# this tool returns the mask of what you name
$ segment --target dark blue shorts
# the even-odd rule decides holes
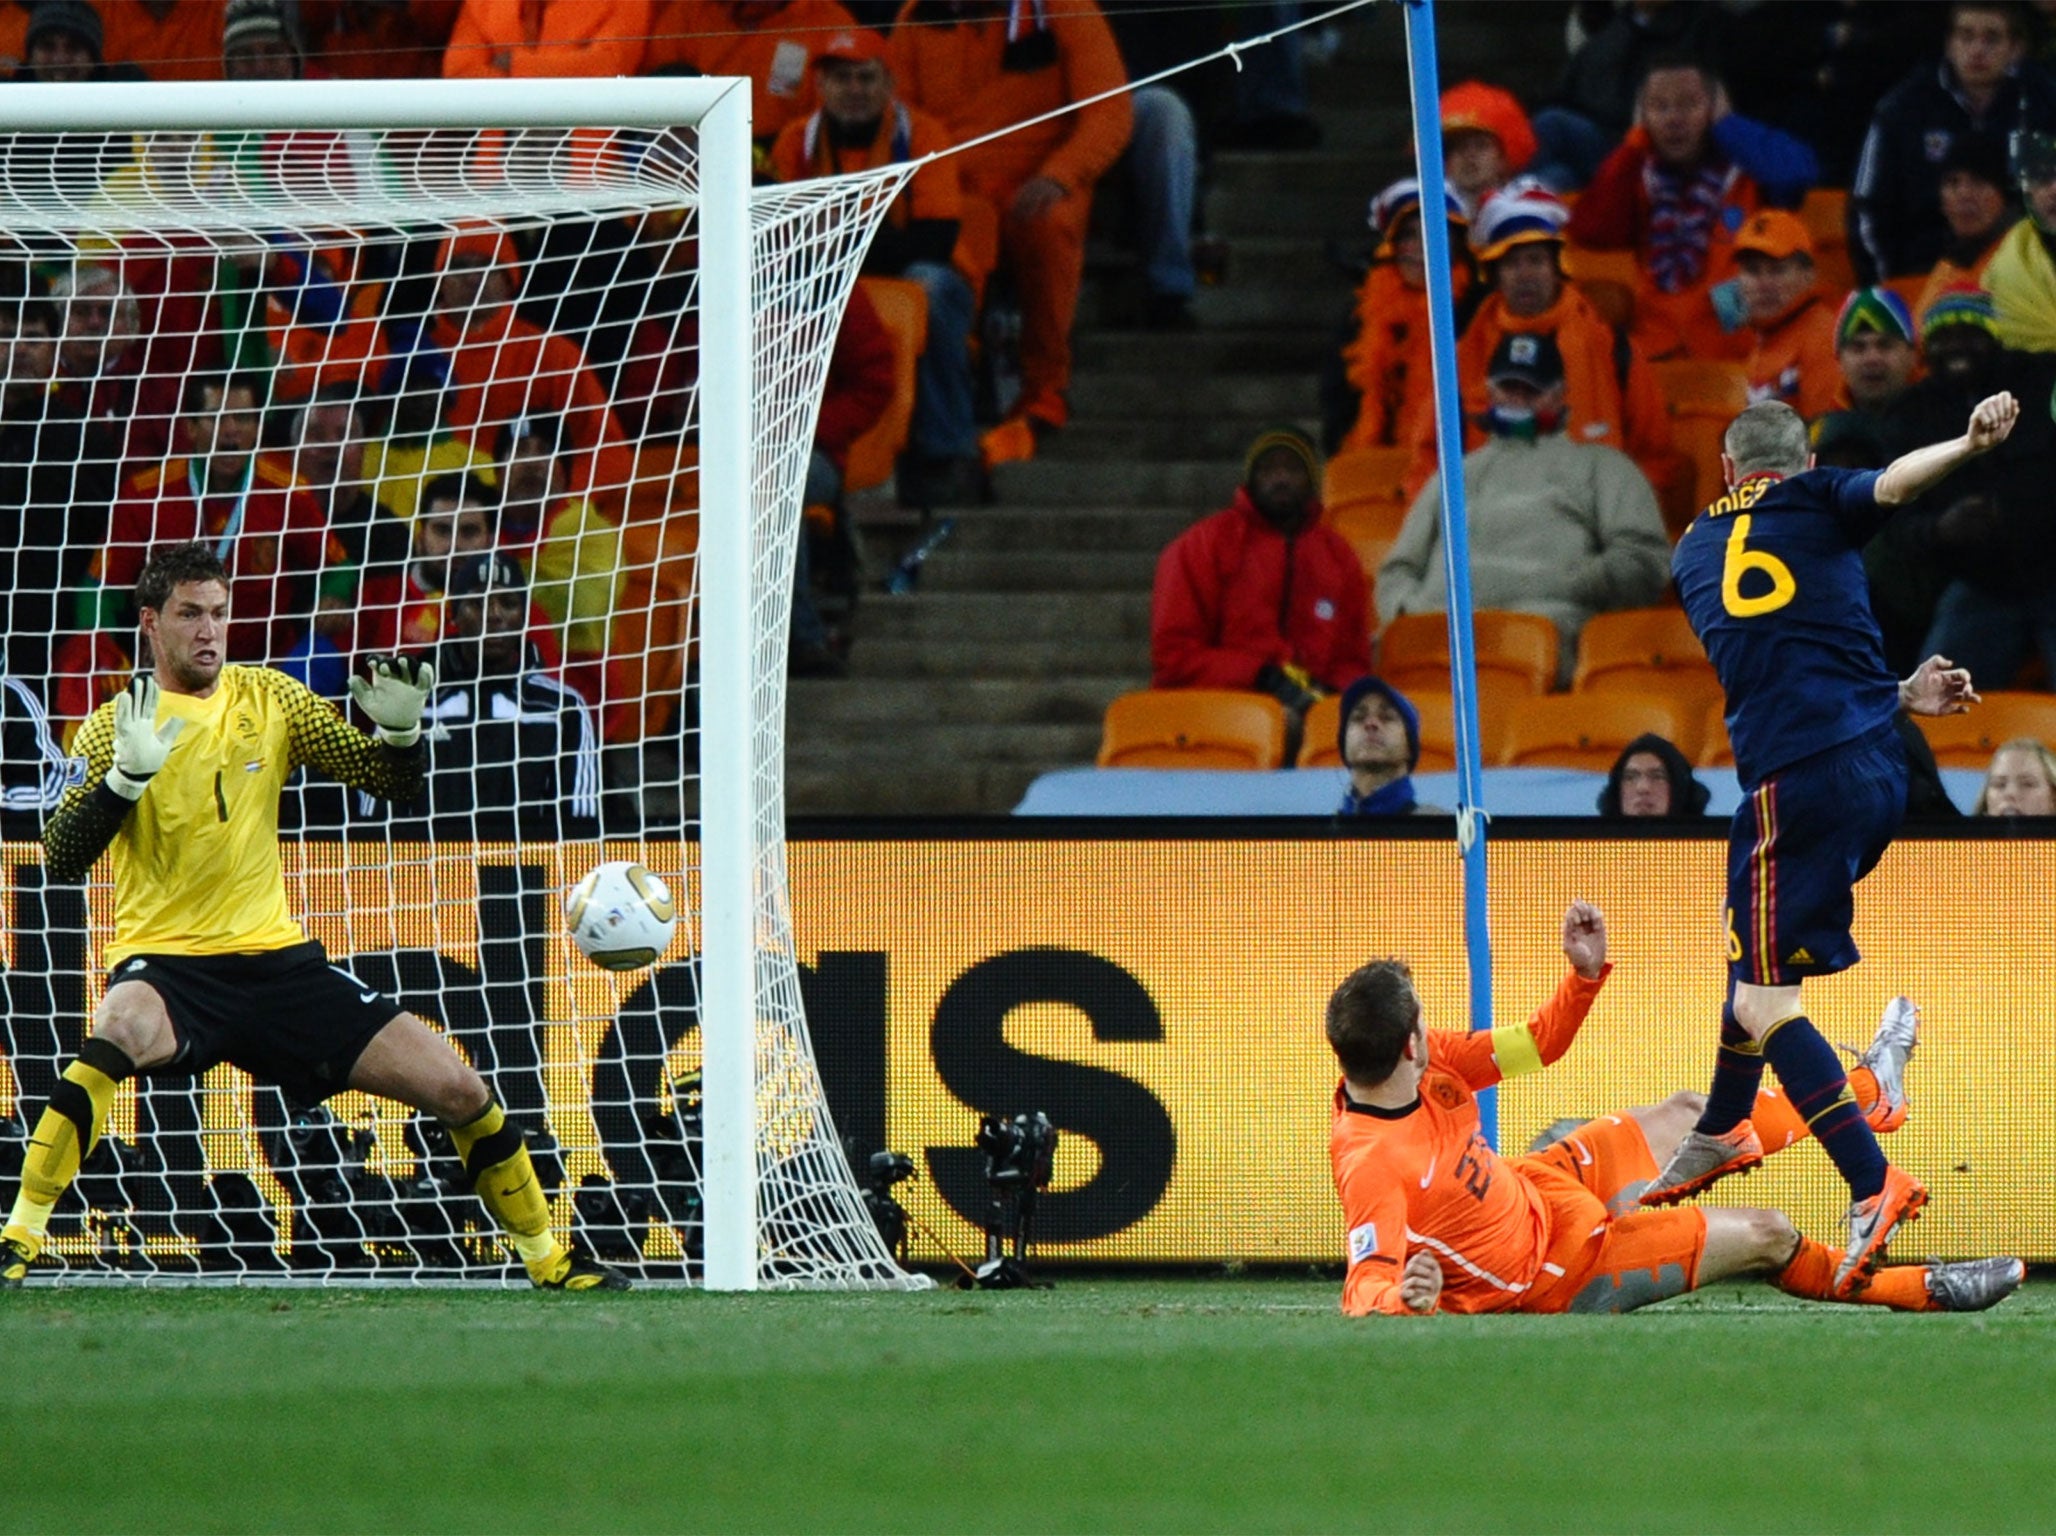
[[[1875,866],[1903,821],[1909,776],[1904,750],[1895,728],[1888,727],[1775,772],[1744,798],[1732,820],[1729,844],[1727,930],[1731,979],[1772,987],[1848,969],[1860,959],[1852,934],[1854,885]]]

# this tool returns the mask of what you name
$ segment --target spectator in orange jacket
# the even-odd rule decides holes
[[[947,156],[917,171],[888,212],[864,257],[863,274],[920,283],[927,300],[927,339],[918,364],[916,403],[898,489],[903,502],[926,507],[983,499],[984,485],[974,414],[970,332],[975,316],[975,289],[985,278],[962,238],[962,201],[955,158]],[[786,182],[903,164],[949,147],[949,136],[939,122],[895,98],[884,39],[870,29],[852,28],[832,34],[820,44],[813,65],[822,107],[785,125],[771,152],[773,175]]]
[[[1420,431],[1412,412],[1432,408],[1425,251],[1418,180],[1410,177],[1392,183],[1372,201],[1370,223],[1380,240],[1356,300],[1356,335],[1343,351],[1347,382],[1362,402],[1355,422],[1340,444],[1342,451],[1413,444]],[[1445,186],[1451,257],[1458,262],[1451,275],[1459,313],[1474,277],[1464,236],[1468,225],[1455,187]]]
[[[151,81],[203,81],[220,79],[224,0],[99,0],[98,9],[104,24],[104,57],[109,64],[135,65]]]
[[[652,39],[643,64],[646,71],[680,67],[705,76],[746,76],[752,81],[752,133],[761,151],[767,151],[787,124],[812,112],[819,103],[812,63],[819,46],[833,35],[857,28],[856,19],[838,0],[662,0],[653,7]]]
[[[1605,161],[1580,198],[1568,228],[1575,244],[1596,250],[1633,250],[1640,269],[1634,321],[1635,339],[1651,359],[1683,355],[1740,360],[1749,350],[1735,291],[1725,286],[1733,275],[1733,237],[1747,218],[1764,204],[1794,206],[1819,177],[1814,152],[1797,138],[1733,112],[1721,78],[1702,63],[1674,55],[1652,59],[1638,94],[1635,125]]]
[[[622,76],[640,73],[651,24],[650,0],[464,0],[443,55],[443,76],[452,79]]]
[[[1313,442],[1294,428],[1276,428],[1259,435],[1246,456],[1244,482],[1228,507],[1201,520],[1167,545],[1155,572],[1152,615],[1153,685],[1159,688],[1225,688],[1269,692],[1300,717],[1319,695],[1341,691],[1370,668],[1368,586],[1354,549],[1324,523],[1317,495],[1322,463]]]
[[[1022,308],[1021,394],[1006,420],[985,435],[981,447],[987,466],[1033,457],[1037,436],[1067,422],[1071,332],[1078,302],[1093,185],[1117,160],[1129,137],[1133,112],[1123,94],[967,149],[961,157],[966,222],[998,229],[1001,254]],[[1044,0],[907,0],[892,35],[895,80],[903,97],[941,120],[954,141],[961,144],[1122,87],[1127,77],[1118,48],[1098,6],[1079,0],[1053,6]]]
[[[1744,226],[1734,241],[1742,295],[1754,345],[1746,365],[1750,401],[1782,400],[1809,421],[1834,407],[1843,380],[1836,354],[1836,308],[1819,290],[1811,238],[1802,221],[1793,213],[1772,209],[1757,213]]]
[[[1458,342],[1457,365],[1467,453],[1488,441],[1479,420],[1488,409],[1487,366],[1502,338],[1511,333],[1553,334],[1563,360],[1568,417],[1564,432],[1569,441],[1610,447],[1629,455],[1660,494],[1688,471],[1672,446],[1669,418],[1651,368],[1631,339],[1606,321],[1562,272],[1563,229],[1568,213],[1560,199],[1531,183],[1516,182],[1487,200],[1471,230],[1472,245],[1489,291]],[[1409,407],[1415,452],[1405,487],[1411,499],[1437,470],[1433,406],[1420,402]],[[1425,372],[1408,386],[1418,401],[1433,389]]]
[[[568,466],[572,489],[582,492],[627,486],[634,460],[605,395],[576,344],[516,316],[514,305],[521,273],[512,240],[496,226],[476,221],[462,225],[440,243],[435,260],[438,283],[426,346],[446,360],[453,393],[448,422],[488,455],[502,426],[535,413],[563,419],[565,440],[575,449]]]

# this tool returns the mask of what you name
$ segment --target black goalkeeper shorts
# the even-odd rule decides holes
[[[136,981],[151,987],[164,1002],[178,1046],[173,1059],[149,1069],[147,1075],[196,1076],[223,1060],[280,1089],[299,1104],[312,1106],[347,1088],[350,1073],[373,1036],[404,1011],[398,1002],[329,963],[321,943],[310,941],[275,951],[207,956],[148,954],[131,956],[109,973],[108,986]]]

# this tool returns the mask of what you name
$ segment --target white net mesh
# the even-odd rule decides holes
[[[133,581],[151,550],[186,539],[211,545],[231,571],[228,661],[283,669],[336,701],[364,655],[401,650],[435,658],[427,790],[415,802],[387,806],[302,769],[280,796],[288,906],[335,963],[446,1031],[526,1133],[558,1227],[643,1281],[698,1279],[700,1252],[698,761],[711,733],[748,732],[755,782],[758,1283],[905,1286],[850,1175],[809,1044],[785,898],[782,777],[785,656],[814,421],[858,259],[907,171],[762,191],[753,197],[749,718],[704,719],[698,690],[700,301],[694,129],[591,128],[12,135],[0,149],[0,323],[13,333],[0,411],[0,598],[5,603],[6,1039],[0,1167],[10,1197],[26,1136],[101,997],[114,905],[105,861],[84,892],[46,880],[35,843],[41,819],[80,773],[77,734],[137,665]],[[73,1275],[519,1282],[440,1127],[398,1105],[351,1092],[311,1106],[226,1065],[123,1090],[102,1143],[56,1211],[44,1265]],[[685,914],[668,964],[623,978],[586,964],[566,940],[556,897],[601,858],[636,858],[670,880]]]

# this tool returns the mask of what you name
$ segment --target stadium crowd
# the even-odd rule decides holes
[[[1358,766],[1327,712],[1353,681],[1336,664],[1361,636],[1334,632],[1368,613],[1381,677],[1414,693],[1413,755],[1449,748],[1446,650],[1421,665],[1419,618],[1445,609],[1423,217],[1445,219],[1452,253],[1465,484],[1485,763],[1615,767],[1601,809],[1623,815],[1622,761],[1653,740],[1671,806],[1689,803],[1690,766],[1732,762],[1711,672],[1668,592],[1669,547],[1721,488],[1721,431],[1745,404],[1782,400],[1807,420],[1820,463],[1870,469],[1955,432],[1978,399],[2004,389],[2032,404],[2010,442],[1894,519],[1864,557],[1890,663],[1901,675],[1934,652],[1955,658],[1998,703],[1977,748],[1980,767],[2012,726],[2050,736],[2056,709],[2008,697],[2056,685],[2056,539],[2031,482],[2049,460],[2056,358],[2056,86],[2046,8],[1987,0],[1933,6],[1647,3],[1572,7],[1575,45],[1553,97],[1529,101],[1488,80],[1453,83],[1440,101],[1447,182],[1438,200],[1410,177],[1368,192],[1374,242],[1324,395],[1326,465],[1308,440],[1297,445],[1321,493],[1281,518],[1260,496],[1268,437],[1252,452],[1238,503],[1166,549],[1154,589],[1154,687],[1266,692],[1286,711],[1284,764]],[[1235,517],[1247,531],[1232,543],[1211,532]],[[1218,551],[1196,575],[1194,540]],[[1934,756],[1909,724],[1909,743],[1931,767]],[[1942,747],[1959,766],[1969,750],[1952,736]],[[1228,731],[1195,723],[1192,740]]]
[[[1259,438],[1231,506],[1164,550],[1152,634],[1155,687],[1266,694],[1280,701],[1293,751],[1347,758],[1347,722],[1320,715],[1373,669],[1414,715],[1413,758],[1446,747],[1451,701],[1417,648],[1443,606],[1421,218],[1437,201],[1452,237],[1475,601],[1515,617],[1517,660],[1480,645],[1484,668],[1518,687],[1481,686],[1489,761],[1526,761],[1541,700],[1570,689],[1575,750],[1600,768],[1652,733],[1689,766],[1726,760],[1705,665],[1664,621],[1666,547],[1719,487],[1719,428],[1746,402],[1779,398],[1809,418],[1822,462],[1879,466],[1997,389],[2044,401],[2056,386],[2056,87],[2044,17],[2027,4],[1637,4],[1573,6],[1575,48],[1546,100],[1468,79],[1443,95],[1448,187],[1428,200],[1411,178],[1366,191],[1374,241],[1330,382],[1322,441],[1290,427]],[[662,515],[693,495],[691,235],[653,216],[269,237],[246,251],[140,231],[27,250],[0,264],[0,511],[8,673],[38,694],[59,745],[134,667],[129,587],[149,547],[192,536],[218,541],[235,577],[233,659],[271,661],[339,701],[353,662],[377,650],[433,651],[521,620],[520,643],[487,645],[473,666],[550,679],[610,767],[677,722],[688,664],[681,557]],[[1196,187],[1210,145],[1304,150],[1320,138],[1290,47],[1253,50],[1242,69],[1094,100],[1137,76],[1308,11],[1276,3],[1170,18],[1144,7],[898,0],[407,0],[48,0],[0,6],[0,55],[20,81],[748,74],[761,180],[796,181],[972,147],[922,167],[888,213],[837,337],[812,455],[790,654],[797,675],[840,676],[862,554],[844,500],[884,482],[921,511],[990,500],[996,466],[1029,458],[1070,418],[1071,347],[1096,188],[1114,189],[1137,262],[1132,324],[1183,330],[1204,256]],[[2045,690],[2056,675],[2056,540],[2029,498],[2056,423],[2034,410],[2007,446],[1896,520],[1866,555],[1893,665],[1942,650],[1992,690]],[[168,189],[204,195],[250,154],[334,154],[303,139],[269,149],[161,136],[138,148],[108,143],[94,213],[114,232]],[[484,555],[493,598],[459,632],[453,573]],[[32,134],[0,150],[24,187],[49,171]],[[983,143],[997,129],[1080,103],[1082,109]],[[586,758],[550,752],[581,783]]]

